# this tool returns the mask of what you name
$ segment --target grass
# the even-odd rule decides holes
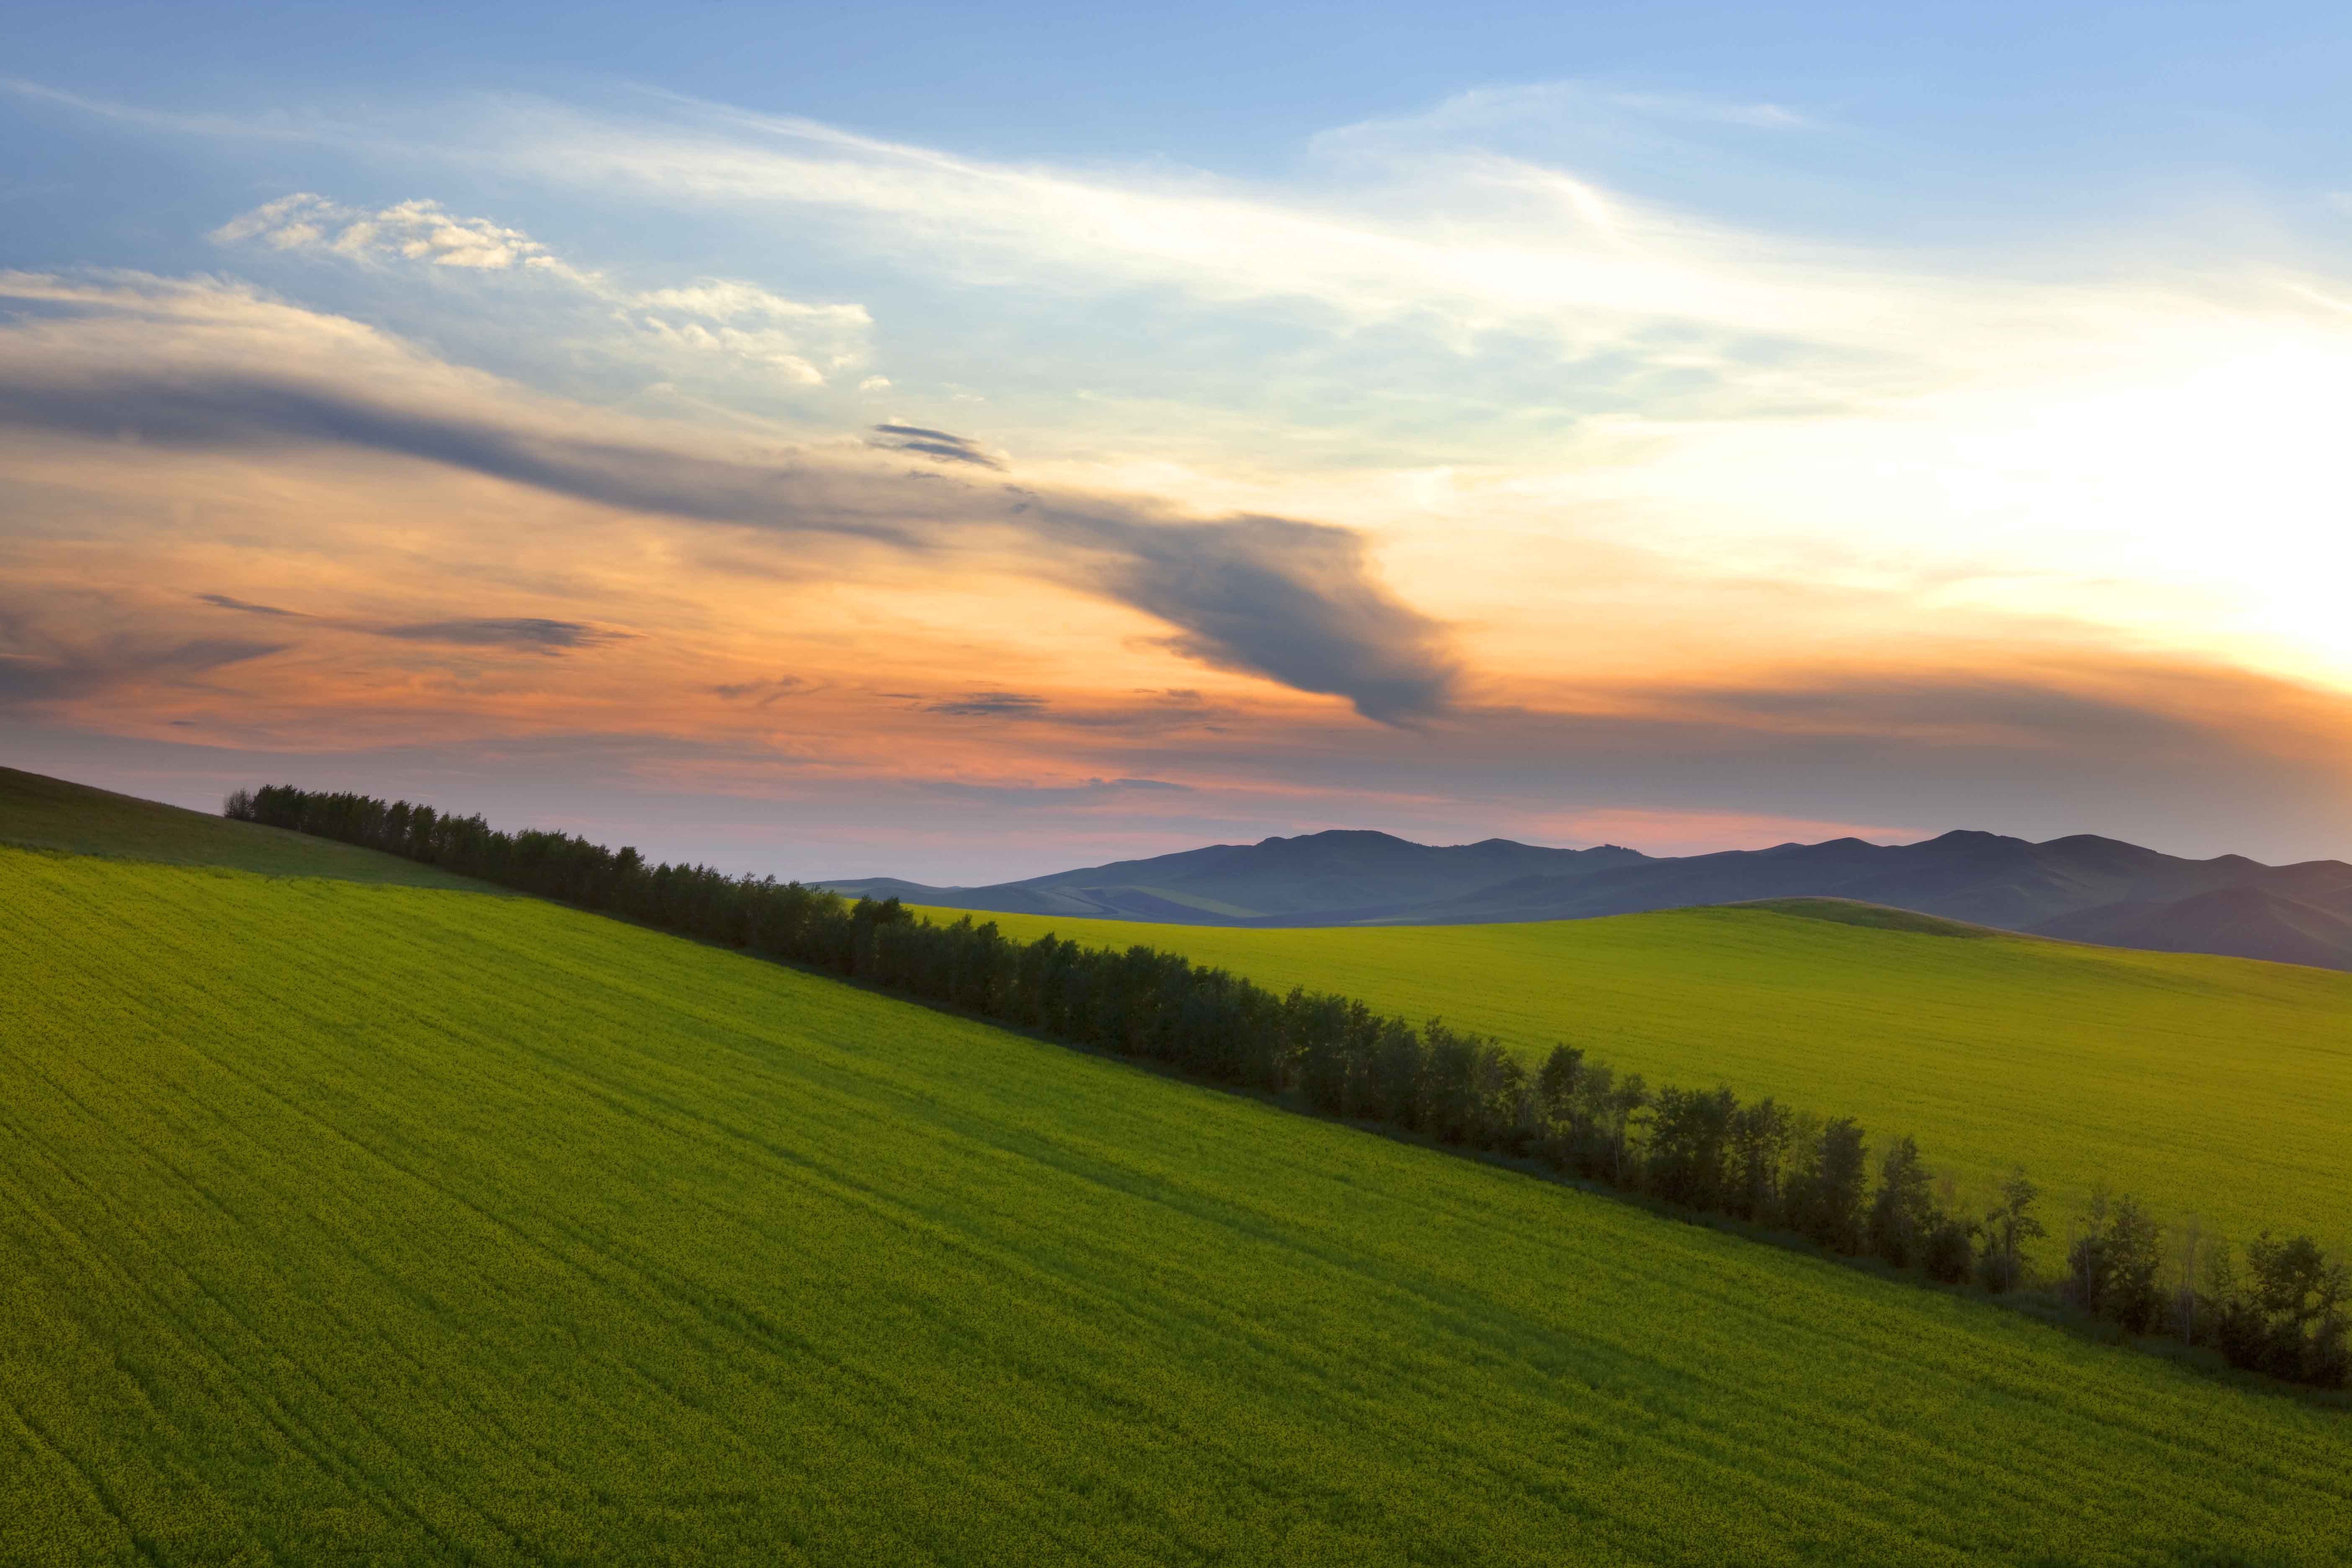
[[[132,797],[16,770],[0,768],[0,845],[178,865],[228,866],[268,875],[325,877],[352,880],[488,891],[487,885],[446,874],[436,868],[332,841]]]
[[[1794,897],[1739,901],[1728,908],[1821,920],[1854,926],[1968,939],[2009,935],[1998,928],[1961,921],[1879,904],[1836,897]]]
[[[1770,1096],[1826,1114],[1852,1114],[1882,1138],[1906,1133],[1972,1193],[2018,1162],[2052,1194],[2054,1224],[2100,1181],[2139,1194],[2165,1215],[2244,1240],[2263,1226],[2305,1231],[2341,1249],[2352,1229],[2352,974],[2239,959],[2108,949],[1956,928],[1969,937],[1861,924],[1850,905],[1825,910],[1738,906],[1521,925],[1242,930],[1011,915],[986,917],[1023,940],[1051,930],[1087,944],[1148,942],[1285,989],[1296,984],[1353,994],[1418,1021],[1434,1015],[1498,1036],[1532,1059],[1563,1040],[1656,1081]]]
[[[2081,1342],[2021,1318],[664,936],[533,900],[0,852],[0,1536],[5,1562],[1507,1563],[2321,1563],[2352,1552],[2352,1426],[2342,1414]]]

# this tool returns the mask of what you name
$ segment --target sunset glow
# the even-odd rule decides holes
[[[2352,207],[2302,174],[2210,171],[2093,217],[2013,149],[2006,203],[1941,227],[1902,218],[1869,110],[1726,69],[1705,91],[1563,68],[1528,86],[1524,66],[1297,131],[1258,157],[1145,153],[982,128],[635,82],[610,61],[558,83],[342,94],[289,75],[207,95],[58,73],[13,81],[0,310],[0,724],[11,762],[196,803],[261,777],[415,794],[769,870],[968,880],[1331,825],[1686,852],[1841,835],[2101,831],[2182,852],[2295,858],[2352,850],[2352,501],[2341,451],[2352,368]],[[101,150],[119,173],[101,188],[68,173]],[[2117,144],[2149,185],[2170,154]]]

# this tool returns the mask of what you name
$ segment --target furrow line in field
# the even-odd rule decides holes
[[[160,1563],[152,1544],[136,1526],[104,1479],[55,1439],[25,1405],[4,1386],[0,1386],[0,1406],[5,1406],[14,1425],[37,1452],[73,1476],[78,1489],[141,1562]]]
[[[208,1380],[215,1397],[246,1408],[324,1475],[339,1477],[360,1496],[373,1495],[394,1517],[407,1517],[428,1537],[465,1549],[438,1526],[408,1506],[394,1485],[370,1481],[366,1468],[288,1400],[258,1395],[257,1389],[278,1386],[278,1380],[254,1377],[226,1340],[203,1327],[188,1306],[164,1290],[154,1262],[140,1267],[94,1241],[87,1231],[65,1231],[77,1245],[89,1244],[112,1274],[115,1298],[145,1300],[150,1321],[173,1338],[194,1363],[212,1365],[217,1375]],[[315,1393],[373,1432],[364,1416],[340,1397],[330,1383],[286,1353],[231,1298],[197,1274],[161,1264],[176,1275],[182,1286],[236,1328],[256,1354],[302,1373]],[[209,1209],[236,1231],[248,1228],[241,1214],[216,1195],[193,1170],[151,1146],[141,1149],[145,1158],[176,1181],[180,1192]],[[138,1230],[137,1216],[152,1211],[152,1194],[133,1211],[121,1211],[118,1203],[100,1194],[80,1173],[60,1163],[53,1167],[58,1178],[81,1190],[121,1226]],[[155,1406],[143,1384],[138,1384],[153,1418],[162,1426],[184,1431],[184,1425]],[[257,1237],[262,1257],[272,1255],[265,1238]],[[59,1086],[58,1090],[86,1113],[89,1110]]]

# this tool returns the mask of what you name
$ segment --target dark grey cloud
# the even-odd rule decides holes
[[[1066,548],[1068,570],[1097,591],[1151,614],[1181,628],[1171,646],[1208,665],[1270,677],[1297,689],[1345,696],[1367,717],[1393,724],[1432,715],[1447,707],[1457,675],[1438,624],[1391,595],[1371,573],[1360,534],[1346,528],[1265,516],[1244,516],[1213,521],[1149,522],[1068,510],[1044,509],[1037,525],[1042,536]]]
[[[1448,706],[1457,675],[1439,625],[1394,597],[1371,572],[1360,534],[1343,527],[1255,515],[1211,521],[1159,519],[1111,501],[968,485],[910,487],[902,478],[784,460],[765,464],[702,458],[651,445],[576,439],[478,417],[407,409],[346,388],[233,369],[163,372],[140,367],[43,377],[37,367],[15,367],[0,382],[0,425],[215,450],[331,445],[404,456],[628,510],[772,530],[866,540],[913,552],[944,551],[985,526],[1013,536],[1024,564],[1035,575],[1135,607],[1174,626],[1171,647],[1202,662],[1349,700],[1362,715],[1393,725],[1429,717]],[[506,647],[569,647],[511,624],[501,638]]]
[[[582,623],[533,617],[467,618],[368,628],[375,635],[398,639],[473,647],[499,647],[548,652],[596,646],[616,640],[620,635]]]
[[[145,645],[117,637],[95,647],[51,647],[37,653],[0,652],[0,706],[86,698],[146,679],[193,676],[284,651],[290,644],[208,638]]]
[[[970,439],[946,432],[908,425],[884,424],[870,427],[884,439],[868,443],[883,449],[911,452],[938,458],[1000,470],[1005,466]]]
[[[956,698],[933,700],[922,704],[922,711],[961,717],[1027,717],[1042,713],[1047,707],[1045,700],[1039,697],[1007,691],[975,691]]]
[[[196,596],[199,601],[223,608],[266,616],[305,619],[311,618],[302,613],[274,606],[247,602],[222,594],[203,594]]]
[[[311,622],[335,629],[402,640],[469,647],[498,647],[547,655],[622,640],[626,635],[579,622],[537,617],[469,617],[392,625],[330,619],[293,610],[247,602],[220,593],[196,595],[199,602],[246,614]]]
[[[756,681],[719,684],[708,689],[715,694],[729,700],[751,700],[754,706],[764,708],[784,697],[802,695],[815,689],[812,683],[803,678],[786,675]]]
[[[0,376],[0,424],[30,429],[207,450],[271,449],[326,444],[408,457],[609,506],[709,521],[756,523],[791,515],[801,525],[918,547],[925,541],[922,530],[896,523],[888,507],[860,509],[856,493],[829,494],[821,475],[789,465],[760,466],[702,458],[650,446],[576,440],[459,416],[423,413],[315,383],[235,370],[165,374],[134,371],[46,382],[35,373]]]
[[[1110,700],[1075,704],[1066,700],[1050,703],[1013,694],[971,694],[963,700],[919,697],[905,698],[923,711],[968,710],[977,712],[987,703],[990,710],[1015,711],[1006,696],[1025,704],[1019,716],[1035,723],[1065,731],[1123,735],[1138,738],[1189,731],[1205,733],[1218,731],[1220,721],[1232,717],[1235,710],[1204,701],[1197,691],[1146,691],[1132,693],[1133,700]]]

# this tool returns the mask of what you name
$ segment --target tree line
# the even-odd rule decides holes
[[[1024,944],[968,916],[943,926],[899,905],[698,866],[658,864],[561,832],[493,830],[484,819],[362,795],[270,786],[228,796],[226,816],[374,848],[509,888],[842,975],[1070,1042],[1160,1063],[1219,1082],[1299,1097],[1329,1115],[1393,1126],[1449,1145],[1517,1158],[1692,1211],[1808,1237],[1836,1255],[1871,1258],[1944,1284],[1974,1283],[1996,1294],[2037,1283],[2033,1245],[2049,1235],[2035,1213],[2039,1191],[2018,1171],[1982,1213],[1959,1212],[1909,1136],[1892,1139],[1874,1153],[1860,1124],[1713,1089],[1655,1086],[1563,1043],[1533,1071],[1493,1037],[1379,1013],[1360,999],[1297,988],[1281,995],[1243,977],[1143,945],[1090,948],[1048,934]],[[2188,1229],[2177,1241],[2136,1198],[2098,1194],[2067,1242],[2055,1288],[2080,1309],[2135,1334],[2168,1333],[2219,1351],[2231,1363],[2294,1382],[2341,1388],[2352,1373],[2352,1278],[2306,1235],[2278,1241],[2266,1233],[2242,1249]]]

